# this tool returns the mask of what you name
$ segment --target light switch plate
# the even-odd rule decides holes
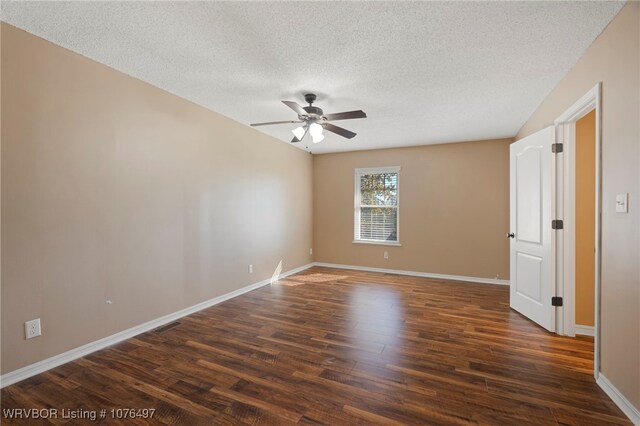
[[[617,194],[616,197],[616,213],[628,213],[628,193],[625,193],[621,194]]]

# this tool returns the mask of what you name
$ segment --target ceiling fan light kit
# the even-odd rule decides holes
[[[297,138],[301,140],[304,136],[306,132],[306,131],[305,127],[301,126],[292,130],[292,132]]]
[[[323,128],[319,123],[315,122],[309,125],[309,132],[312,138],[313,143],[317,143],[322,141],[324,138],[323,132]]]
[[[331,121],[363,118],[367,118],[366,114],[361,110],[352,111],[330,114],[325,115],[322,109],[312,105],[316,98],[316,94],[310,93],[305,95],[305,100],[310,106],[303,107],[292,101],[281,101],[298,114],[298,120],[280,121],[272,122],[254,123],[250,126],[258,126],[278,124],[301,123],[304,124],[292,130],[294,137],[291,141],[291,143],[299,142],[309,133],[312,139],[313,143],[318,143],[325,139],[323,132],[325,130],[337,134],[348,139],[355,137],[356,133],[329,123]]]

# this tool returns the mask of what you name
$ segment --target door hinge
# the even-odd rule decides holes
[[[552,151],[552,153],[562,153],[563,151],[563,144],[561,143],[555,143],[551,145]]]
[[[563,306],[563,298],[561,297],[553,297],[552,296],[551,301],[552,306],[560,307]]]
[[[559,229],[563,229],[563,220],[552,220],[552,229],[557,230]]]

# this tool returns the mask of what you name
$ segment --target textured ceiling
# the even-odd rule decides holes
[[[529,116],[622,7],[622,2],[164,2],[2,2],[2,20],[93,59],[246,124],[253,122],[294,119],[296,115],[279,101],[292,99],[304,105],[302,94],[311,91],[319,94],[316,104],[329,113],[363,108],[369,118],[335,123],[358,133],[357,137],[349,141],[331,133],[319,144],[301,142],[299,146],[317,153],[485,139],[514,136]],[[258,128],[280,140],[290,141],[292,124]]]

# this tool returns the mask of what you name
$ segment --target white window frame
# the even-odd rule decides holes
[[[401,246],[400,239],[400,172],[401,168],[398,165],[393,167],[356,168],[354,176],[354,238],[353,243],[362,244],[368,244],[394,246]],[[373,240],[361,239],[359,234],[360,228],[361,201],[360,186],[360,179],[362,175],[375,174],[382,174],[385,173],[397,173],[397,203],[395,207],[397,213],[396,228],[397,241]]]

